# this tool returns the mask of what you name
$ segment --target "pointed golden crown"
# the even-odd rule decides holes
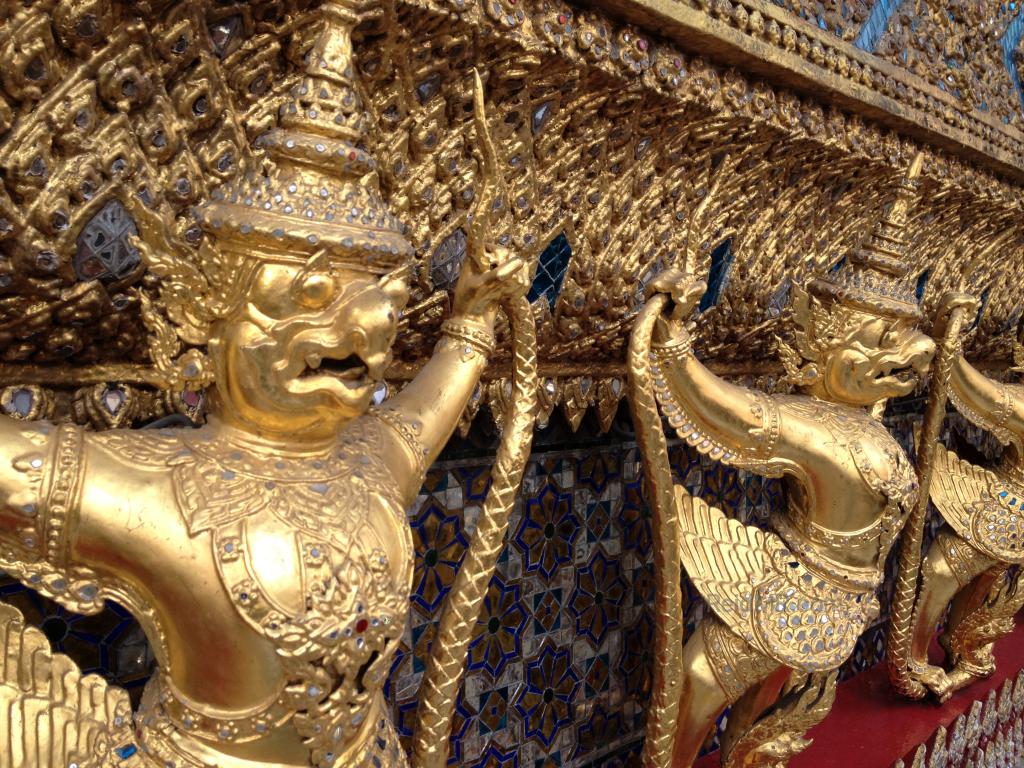
[[[918,319],[922,317],[915,295],[916,279],[910,272],[911,266],[906,259],[908,247],[906,242],[905,231],[909,211],[918,187],[918,179],[923,163],[923,155],[919,153],[915,156],[897,189],[896,198],[889,209],[876,224],[868,241],[858,250],[851,254],[841,268],[829,277],[812,280],[807,286],[811,293],[823,298],[827,297],[854,308],[885,316]]]
[[[211,201],[196,212],[201,222],[218,240],[234,250],[267,260],[304,262],[323,251],[331,262],[379,273],[391,271],[411,260],[413,251],[394,216],[389,213],[381,197],[375,159],[360,147],[370,121],[354,84],[351,33],[358,17],[344,0],[328,0],[322,4],[323,27],[307,58],[306,73],[280,110],[279,126],[260,137],[257,144],[266,152],[263,171],[245,175],[226,191],[216,190]]]

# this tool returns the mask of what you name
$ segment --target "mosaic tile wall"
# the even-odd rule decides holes
[[[483,768],[529,768],[637,765],[644,729],[644,705],[650,694],[653,635],[652,531],[643,494],[639,452],[632,443],[588,449],[535,453],[527,469],[523,491],[511,518],[510,533],[470,649],[467,672],[452,741],[452,764]],[[434,467],[409,517],[418,552],[410,624],[387,687],[401,735],[408,741],[415,721],[419,682],[440,610],[474,526],[487,486],[488,462],[443,463]],[[781,484],[717,464],[677,443],[669,449],[673,474],[691,493],[751,524],[764,524],[772,510],[784,502]],[[845,679],[883,659],[889,594],[883,596],[880,618],[862,636],[840,676]],[[994,442],[953,415],[945,439],[973,444],[991,459],[999,452]],[[909,451],[916,414],[888,418],[889,426]],[[706,608],[697,593],[689,586],[686,610],[687,631],[691,632]],[[926,536],[926,547],[941,523],[933,513]],[[891,584],[895,555],[888,564]],[[717,748],[717,737],[706,748]]]
[[[480,768],[614,767],[638,764],[651,681],[653,583],[650,516],[643,498],[639,452],[633,443],[623,441],[577,450],[538,450],[531,458],[511,522],[509,538],[478,621],[453,735],[451,764]],[[415,720],[418,688],[435,623],[469,540],[487,490],[490,457],[442,462],[434,466],[408,516],[417,550],[409,625],[386,687],[400,732],[408,744]],[[0,599],[16,604],[32,622],[42,627],[57,649],[75,658],[86,672],[99,672],[137,696],[154,663],[141,630],[119,605],[95,617],[74,616],[14,582],[0,579]],[[674,474],[692,493],[750,523],[762,523],[784,501],[781,484],[713,463],[686,446],[674,444],[669,451]],[[841,675],[846,678],[883,658],[886,599],[879,622],[863,635]],[[991,459],[999,450],[992,441],[954,417],[948,439],[980,450]],[[685,609],[689,632],[705,611],[699,596],[690,588]],[[908,448],[915,414],[886,420]],[[939,526],[933,515],[931,533]]]

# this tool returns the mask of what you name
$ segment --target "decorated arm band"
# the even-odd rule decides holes
[[[487,358],[491,356],[495,349],[495,341],[494,334],[486,327],[480,324],[452,319],[448,319],[442,324],[441,329],[443,335],[463,346],[464,354],[468,355],[475,352]]]
[[[652,349],[658,357],[664,360],[670,359],[681,360],[688,358],[692,353],[692,341],[689,333],[685,332],[677,337],[663,344],[652,344]]]

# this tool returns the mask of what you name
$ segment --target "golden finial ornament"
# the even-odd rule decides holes
[[[266,260],[309,259],[323,251],[326,261],[383,275],[412,261],[413,248],[403,235],[401,226],[387,208],[381,196],[375,159],[363,148],[370,122],[353,79],[351,28],[359,18],[347,3],[328,1],[321,6],[323,30],[306,57],[306,73],[280,108],[279,126],[263,134],[257,143],[267,156],[261,171],[245,175],[228,190],[215,189],[211,201],[200,207],[199,218],[225,249],[238,242],[237,256]]]
[[[811,280],[808,287],[812,294],[823,299],[830,298],[846,306],[880,315],[918,319],[922,317],[915,295],[916,277],[910,275],[911,266],[907,258],[909,245],[906,241],[907,218],[916,195],[924,156],[918,153],[912,160],[906,172],[897,185],[895,198],[876,224],[866,243],[849,254],[845,263],[833,276]]]

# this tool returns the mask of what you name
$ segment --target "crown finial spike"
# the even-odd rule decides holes
[[[898,184],[895,198],[891,205],[875,225],[871,236],[866,244],[851,260],[868,268],[885,273],[896,279],[904,277],[910,271],[910,265],[905,259],[907,247],[905,232],[908,216],[917,195],[919,178],[923,165],[923,153],[918,152],[912,160],[905,173]]]
[[[341,0],[327,0],[321,7],[322,28],[306,59],[305,75],[292,92],[289,100],[281,109],[281,127],[286,130],[295,130],[356,143],[363,139],[366,131],[367,116],[354,81],[352,39],[352,31],[359,18],[350,6]]]
[[[918,182],[923,166],[923,152],[915,155],[897,186],[895,199],[875,224],[866,243],[850,255],[845,266],[835,275],[827,279],[814,280],[809,287],[817,294],[828,295],[843,303],[880,314],[901,317],[920,318],[920,311],[914,294],[915,282],[909,275],[912,266],[907,259],[908,245],[905,234],[908,217],[918,192]]]
[[[879,225],[887,224],[892,227],[898,228],[901,235],[918,189],[918,179],[922,171],[924,156],[922,152],[917,152],[898,186],[896,199],[888,212],[883,218]]]
[[[208,204],[199,216],[218,239],[239,241],[236,251],[248,257],[283,261],[306,261],[322,250],[330,261],[381,273],[396,269],[411,260],[413,251],[394,216],[388,212],[380,192],[375,159],[361,146],[369,128],[369,119],[355,84],[351,35],[359,16],[346,0],[326,0],[322,7],[322,27],[308,55],[304,75],[279,110],[279,125],[259,138],[259,146],[267,153],[262,173],[239,180],[231,192]]]

